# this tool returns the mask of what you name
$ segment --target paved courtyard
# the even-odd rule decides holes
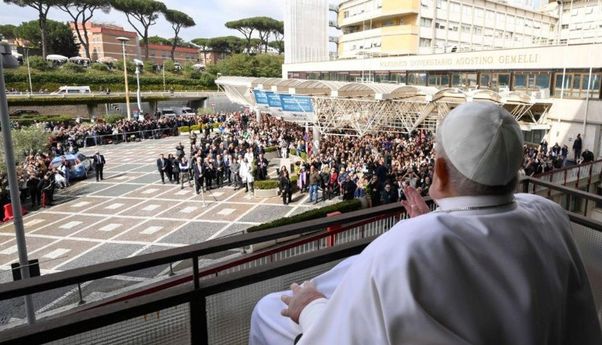
[[[29,259],[39,259],[42,274],[46,274],[196,243],[239,233],[252,226],[281,217],[303,212],[314,206],[306,203],[308,196],[296,194],[289,206],[284,206],[280,198],[255,198],[243,189],[236,191],[230,186],[205,192],[203,197],[194,193],[194,187],[171,184],[162,184],[156,168],[156,160],[160,153],[175,153],[175,147],[180,140],[187,145],[187,138],[182,136],[141,142],[98,147],[107,160],[103,181],[96,183],[93,173],[86,181],[81,181],[58,193],[56,206],[28,213],[24,220]],[[18,261],[13,223],[0,224],[0,283],[12,280],[10,264]],[[164,275],[168,272],[169,267],[159,267],[105,280],[102,285],[94,287],[95,282],[86,287],[88,294],[97,294],[101,291],[111,292],[116,289]],[[36,299],[37,311],[44,312],[52,306],[68,304],[74,298],[72,289],[58,289],[56,295]],[[233,251],[202,260],[206,264],[211,264],[214,260],[238,254]],[[0,312],[0,325],[3,318],[21,318],[20,311],[15,314]],[[273,156],[270,163],[270,171],[274,171],[280,160]],[[83,154],[93,155],[97,148],[82,149]]]

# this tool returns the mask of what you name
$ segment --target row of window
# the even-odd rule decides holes
[[[588,71],[569,71],[565,73],[545,71],[527,71],[511,72],[507,71],[475,72],[414,72],[392,71],[353,71],[351,72],[289,72],[289,78],[302,79],[348,81],[346,82],[364,81],[405,84],[410,85],[435,86],[440,88],[451,87],[478,88],[495,90],[530,91],[549,90],[551,96],[567,98],[600,98],[602,74],[599,70],[591,74],[591,80]]]

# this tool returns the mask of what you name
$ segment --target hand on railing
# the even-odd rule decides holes
[[[424,199],[416,189],[411,187],[404,188],[404,194],[407,199],[401,201],[402,206],[406,209],[406,211],[411,218],[419,216],[426,213],[430,212],[430,210]]]

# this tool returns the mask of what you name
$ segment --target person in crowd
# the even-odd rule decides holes
[[[233,156],[232,161],[230,165],[230,175],[231,175],[230,179],[232,184],[234,188],[234,190],[238,190],[240,188],[241,178],[239,172],[240,174],[240,164],[238,160],[235,156]]]
[[[412,218],[400,222],[373,242],[358,255],[346,259],[327,272],[301,285],[293,283],[290,291],[271,294],[259,301],[252,314],[249,345],[278,344],[377,344],[570,344],[590,345],[602,343],[602,336],[595,303],[585,269],[571,234],[571,223],[565,211],[555,202],[533,194],[514,194],[522,161],[522,132],[514,117],[501,106],[485,102],[469,102],[455,108],[443,120],[437,133],[437,149],[430,195],[440,207],[433,213],[413,186],[404,191],[407,199],[402,204]]]
[[[173,171],[173,156],[172,154],[168,154],[168,156],[165,160],[165,173],[170,183],[173,183],[174,178]]]
[[[245,193],[249,192],[249,188],[253,194],[254,190],[254,179],[252,165],[247,159],[248,158],[244,158],[242,163],[240,165],[240,169],[239,174],[241,178],[242,183],[245,185]]]
[[[286,167],[282,167],[280,171],[279,182],[279,190],[281,197],[282,195],[283,203],[284,205],[288,205],[291,201],[292,197],[292,184],[289,175],[288,170],[287,172]]]
[[[188,183],[190,187],[191,186],[192,186],[190,172],[190,167],[188,159],[184,156],[182,156],[179,165],[181,188],[182,190],[184,187],[184,183]]]
[[[572,147],[574,152],[574,159],[576,163],[581,156],[582,146],[582,139],[580,134],[577,134],[577,136],[574,142]]]
[[[259,155],[256,162],[257,180],[263,180],[267,179],[268,175],[268,169],[269,161],[265,158],[263,154],[259,154]]]
[[[41,182],[41,187],[40,185],[41,193],[41,206],[44,208],[52,205],[54,201],[53,198],[55,186],[54,177],[52,172],[47,172],[44,176]]]
[[[326,189],[327,193],[327,199],[329,200],[331,199],[339,193],[340,188],[338,180],[338,175],[337,171],[335,167],[332,167],[329,175],[327,181]]]
[[[224,178],[225,166],[224,160],[221,154],[217,154],[216,157],[214,164],[215,164],[215,171],[216,187],[221,188],[224,182]]]
[[[317,203],[318,201],[318,190],[320,183],[320,175],[315,166],[311,165],[308,179],[309,181],[309,191],[310,197],[309,202],[312,202]]]
[[[31,199],[32,204],[32,208],[38,208],[41,204],[41,180],[39,176],[35,171],[31,170],[27,181],[27,185]]]
[[[98,182],[104,179],[103,174],[103,170],[106,163],[104,155],[101,155],[99,151],[96,151],[95,155],[93,157],[94,166],[95,170],[96,180]]]
[[[179,158],[175,157],[175,156],[170,154],[170,166],[172,167],[172,171],[173,179],[176,184],[180,184],[180,168],[179,164],[180,164]]]
[[[301,164],[300,167],[297,183],[298,189],[300,193],[304,193],[307,191],[308,181],[308,176],[305,164]]]
[[[162,183],[165,184],[165,176],[168,163],[166,157],[165,159],[164,154],[160,154],[160,157],[158,158],[156,162],[158,171],[159,171],[161,178]]]
[[[582,162],[580,163],[586,163],[593,162],[594,160],[594,156],[593,152],[592,152],[586,148],[583,152],[582,155]]]
[[[204,183],[204,171],[203,164],[200,157],[195,157],[192,162],[192,168],[195,184],[195,191],[197,195],[203,190],[204,190],[203,181]]]
[[[381,191],[380,200],[380,204],[384,205],[387,204],[393,203],[398,201],[398,195],[397,191],[393,188],[391,183],[386,183],[383,190]]]

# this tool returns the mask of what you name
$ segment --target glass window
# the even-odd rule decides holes
[[[491,79],[489,74],[482,73],[480,77],[480,84],[479,82],[480,88],[489,88]]]
[[[524,73],[516,73],[514,77],[514,88],[525,88],[526,86],[526,77]]]
[[[550,88],[550,77],[549,73],[539,73],[536,77],[536,85],[541,88]]]

